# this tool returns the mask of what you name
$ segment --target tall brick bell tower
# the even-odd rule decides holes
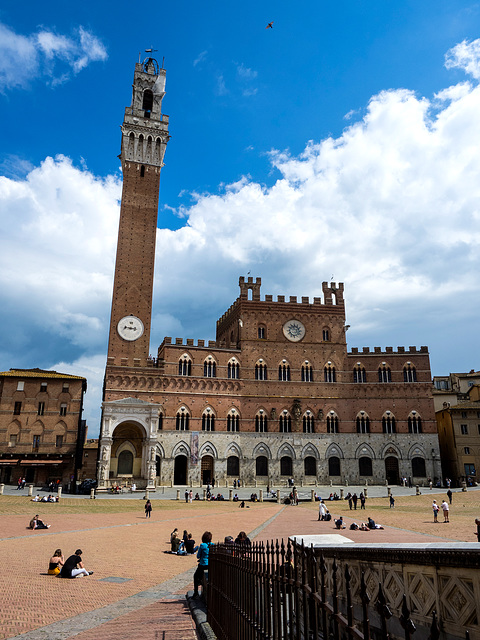
[[[160,176],[165,151],[168,140],[168,116],[162,115],[161,108],[165,90],[166,73],[164,67],[160,68],[156,60],[150,57],[135,65],[131,107],[126,108],[122,127],[121,158],[123,173],[123,185],[111,314],[107,365],[146,366],[149,350],[152,304],[154,267]]]

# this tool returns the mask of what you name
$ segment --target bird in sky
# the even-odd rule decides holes
[[[267,24],[266,29],[270,28],[273,29],[273,21],[271,21],[271,22]]]

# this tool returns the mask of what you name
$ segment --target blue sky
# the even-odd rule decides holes
[[[183,2],[146,4],[86,2],[69,6],[59,2],[10,4],[0,10],[0,116],[3,128],[0,156],[0,305],[12,325],[0,342],[0,368],[39,366],[87,375],[89,383],[86,411],[91,435],[98,431],[100,393],[105,357],[121,180],[118,158],[123,111],[130,103],[133,68],[140,51],[153,46],[167,70],[167,94],[162,107],[170,117],[170,138],[161,181],[152,354],[165,335],[214,339],[215,321],[237,295],[238,275],[261,275],[264,293],[319,296],[322,280],[345,281],[349,346],[429,345],[433,374],[478,369],[480,194],[480,93],[480,3],[426,0],[397,3],[381,1],[308,2]]]

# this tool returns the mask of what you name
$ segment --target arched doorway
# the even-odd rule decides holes
[[[128,450],[123,450],[118,456],[118,475],[133,475],[133,464],[134,458],[132,452]]]
[[[280,475],[283,476],[292,476],[293,474],[293,469],[292,458],[289,456],[283,456],[280,460]]]
[[[141,427],[136,424],[126,422],[117,426],[113,432],[113,439],[111,451],[109,478],[120,478],[120,482],[129,478],[142,478],[142,456],[144,433]]]
[[[204,455],[201,460],[201,472],[202,484],[206,485],[207,484],[212,484],[214,476],[214,461],[213,457],[209,455]]]
[[[399,484],[399,474],[398,459],[393,456],[388,456],[385,460],[385,469],[386,477],[388,484]]]
[[[316,458],[312,456],[309,456],[304,459],[304,472],[305,476],[316,476],[316,471],[317,463]]]
[[[157,455],[156,458],[156,476],[159,477],[160,477],[161,473],[161,460],[160,456]]]
[[[174,470],[174,485],[187,485],[187,457],[184,455],[179,455],[175,457]]]

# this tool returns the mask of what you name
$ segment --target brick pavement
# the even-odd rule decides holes
[[[181,532],[185,527],[199,541],[203,530],[212,530],[215,540],[222,540],[225,535],[236,535],[239,530],[245,530],[258,540],[269,540],[297,534],[330,533],[334,531],[332,523],[318,522],[318,505],[310,504],[284,507],[273,503],[249,505],[248,509],[238,509],[238,505],[227,503],[198,503],[192,507],[183,503],[164,509],[155,504],[152,519],[148,521],[137,512],[77,515],[50,511],[51,530],[31,532],[25,529],[27,517],[19,515],[2,515],[0,536],[0,639],[21,636],[26,640],[66,640],[74,635],[82,640],[107,640],[111,638],[135,638],[136,629],[144,636],[169,640],[196,638],[182,595],[191,583],[196,562],[194,557],[179,557],[162,553],[168,548],[169,534],[175,525]],[[344,532],[349,538],[361,542],[413,542],[452,539],[468,539],[459,536],[460,524],[431,526],[429,510],[432,496],[420,497],[413,508],[426,519],[418,522],[419,532],[405,531],[405,513],[390,511],[381,500],[370,501],[367,513],[379,521],[396,525],[383,531],[367,532]],[[61,547],[67,555],[79,546],[83,549],[85,565],[96,572],[93,576],[67,581],[45,575],[48,558],[56,547]],[[347,523],[361,519],[360,512],[350,514],[346,502],[330,505],[331,513],[346,515]],[[104,581],[110,577],[125,579],[121,582]],[[441,537],[429,535],[438,531]]]

